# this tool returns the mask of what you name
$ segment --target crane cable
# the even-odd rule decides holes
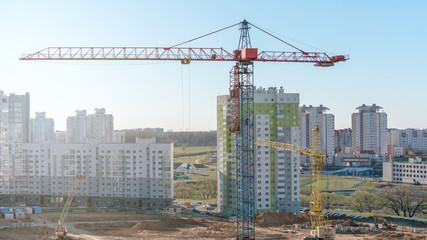
[[[207,34],[197,37],[181,43],[174,45],[168,48],[173,48],[193,41],[199,39],[213,34],[227,29],[235,26],[240,24],[241,22],[234,24],[230,26],[223,28]]]
[[[269,31],[271,33],[275,33],[275,34],[288,39],[290,40],[306,46],[317,50],[320,51],[331,54],[332,55],[338,55],[336,54],[331,52],[308,44],[297,40],[284,35],[266,28],[264,27],[262,27],[265,31]],[[258,26],[258,27],[251,23],[250,24],[256,28],[261,30],[262,31],[260,28],[261,28],[261,26]],[[284,41],[285,42],[284,40],[280,39],[280,41]],[[274,37],[278,38],[275,36],[274,36]],[[286,44],[288,44],[287,41]]]
[[[305,54],[306,54],[308,53],[304,51],[283,40],[268,32],[255,25],[251,23],[248,23],[252,26],[272,37],[290,46],[296,49],[302,53]]]

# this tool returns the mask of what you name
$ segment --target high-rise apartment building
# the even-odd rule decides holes
[[[46,118],[46,116],[45,112],[36,112],[36,117],[30,119],[29,131],[30,133],[30,141],[28,142],[35,143],[50,142],[54,140],[54,120],[51,118]]]
[[[400,130],[399,133],[399,146],[408,149],[409,151],[422,152],[426,152],[427,150],[427,130],[414,129],[408,128],[410,129]]]
[[[352,148],[352,129],[350,128],[346,128],[348,129],[341,129],[335,130],[335,152],[344,152],[345,149],[342,148],[347,147]]]
[[[299,158],[296,153],[256,145],[255,152],[255,178],[256,210],[259,212],[281,210],[297,213],[300,207],[300,185]],[[261,88],[254,89],[255,138],[299,145],[299,93],[285,93],[283,88],[277,89],[271,87],[267,89]],[[217,130],[218,198],[219,207],[223,213],[230,215],[236,215],[236,134],[227,132],[230,120],[229,101],[229,95],[217,96]]]
[[[113,142],[114,122],[114,117],[110,114],[105,114],[105,108],[99,108],[101,109],[96,108],[94,114],[87,114],[87,110],[81,110],[83,111],[76,110],[76,115],[67,118],[67,143],[84,143],[93,140],[97,140],[98,142],[109,143]]]
[[[400,130],[398,129],[388,129],[387,132],[388,132],[387,137],[388,141],[387,144],[393,146],[400,146]]]
[[[102,142],[109,143],[113,142],[112,141],[114,128],[114,120],[112,115],[110,114],[105,114],[105,109],[103,108],[100,109],[96,108],[94,114],[91,114],[87,115],[87,139],[98,140]]]
[[[0,185],[2,188],[1,192],[6,194],[14,190],[13,187],[15,182],[19,183],[23,181],[22,179],[25,175],[26,165],[24,161],[16,157],[22,153],[22,143],[29,143],[30,101],[29,92],[24,95],[14,95],[16,94],[5,95],[3,91],[0,91],[0,96],[1,100],[0,105],[1,110],[0,115]]]
[[[16,154],[16,161],[25,162],[25,168],[18,174],[1,175],[0,179],[10,179],[11,185],[0,185],[0,204],[23,203],[34,205],[43,205],[60,204],[60,200],[67,196],[70,188],[77,175],[89,176],[81,181],[73,203],[74,206],[124,206],[149,208],[160,208],[172,205],[173,195],[173,144],[157,144],[154,139],[137,139],[135,144],[109,144],[92,142],[84,144],[31,143],[23,144],[19,154]]]
[[[59,143],[63,144],[67,142],[67,132],[65,131],[56,130],[54,133],[54,141],[55,143]]]
[[[370,106],[364,104],[356,108],[360,112],[352,114],[352,121],[353,143],[353,149],[356,153],[361,152],[372,152],[378,154],[385,155],[387,151],[387,115],[385,112],[381,112],[382,107],[378,106],[374,104]]]
[[[75,111],[76,115],[75,116],[71,116],[67,118],[66,129],[67,127],[67,133],[66,137],[67,139],[67,143],[83,143],[87,142],[87,127],[88,129],[87,120],[87,115],[86,117],[87,111],[85,110],[77,110]]]
[[[125,139],[125,135],[126,135],[124,131],[114,131],[113,134],[112,141],[110,142],[115,143],[125,143],[126,137]]]
[[[334,156],[335,152],[335,128],[334,115],[329,113],[324,113],[330,109],[321,105],[312,107],[312,105],[308,106],[303,105],[300,109],[300,142],[301,146],[306,147],[311,147],[312,145],[314,134],[314,129],[317,124],[319,127],[320,149],[328,155],[327,162],[328,165],[333,165]],[[309,157],[301,156],[301,158],[309,161]]]

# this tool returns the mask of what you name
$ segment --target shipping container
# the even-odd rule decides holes
[[[9,212],[9,209],[7,208],[0,208],[2,214]]]
[[[32,214],[33,212],[33,208],[31,207],[26,207],[25,209],[25,213],[28,214]]]
[[[33,207],[33,212],[34,214],[38,214],[42,213],[42,211],[41,207]]]
[[[16,213],[17,212],[24,212],[24,208],[14,208],[14,212]]]
[[[26,218],[26,214],[23,212],[15,212],[15,218],[18,218],[16,219],[21,218]]]

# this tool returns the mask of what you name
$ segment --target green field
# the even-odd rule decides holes
[[[181,155],[198,153],[213,152],[214,152],[218,149],[217,148],[216,146],[194,146],[190,147],[187,147],[183,149],[182,147],[175,147],[174,150],[174,155]]]
[[[177,202],[201,202],[204,204],[210,204],[217,203],[216,197],[205,198],[201,193],[207,180],[208,181],[215,182],[216,186],[217,175],[216,168],[216,162],[212,162],[212,157],[210,152],[216,152],[216,146],[200,146],[198,147],[185,147],[187,148],[175,147],[174,150],[174,155],[179,157],[174,157],[174,162],[179,163],[187,163],[192,164],[196,163],[208,165],[208,168],[204,168],[198,169],[197,174],[185,174],[190,178],[183,180],[175,180],[175,197]]]
[[[216,146],[197,146],[193,147],[187,147],[184,149],[181,147],[175,147],[174,150],[174,162],[181,163],[185,163],[194,164],[196,163],[209,165],[215,167],[216,167],[216,163],[211,163],[211,157],[209,153],[210,152],[215,152],[216,150]]]
[[[322,191],[326,191],[328,188],[328,191],[336,191],[355,190],[357,189],[356,185],[361,183],[364,180],[360,178],[351,177],[339,176],[327,176],[323,175],[321,178],[322,184]],[[310,184],[308,184],[310,181],[310,175],[308,174],[301,174],[300,180],[301,184],[302,185],[306,184],[306,185],[301,188],[303,190],[310,190]]]

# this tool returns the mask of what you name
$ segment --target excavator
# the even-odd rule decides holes
[[[267,140],[257,139],[256,145],[275,148],[283,150],[295,152],[301,155],[310,156],[311,180],[311,187],[312,191],[310,197],[310,213],[309,211],[312,229],[309,236],[303,238],[306,240],[333,240],[336,234],[336,230],[334,226],[326,224],[323,212],[323,208],[321,196],[321,166],[325,164],[326,155],[321,153],[320,146],[320,140],[319,135],[320,129],[317,124],[314,128],[313,140],[312,147],[303,147],[285,143],[281,143]]]
[[[397,225],[395,224],[388,223],[387,219],[380,217],[375,217],[374,215],[373,219],[374,217],[374,223],[376,228],[381,229],[391,230],[395,230],[397,229]],[[383,221],[383,224],[377,223],[377,220],[379,220]]]

